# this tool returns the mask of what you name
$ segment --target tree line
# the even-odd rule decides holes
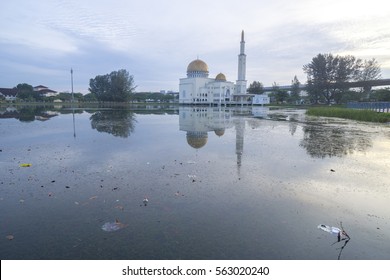
[[[311,62],[303,66],[303,71],[307,76],[307,82],[304,88],[308,95],[302,96],[302,85],[295,75],[291,82],[291,86],[289,90],[284,89],[274,81],[270,95],[271,101],[279,103],[300,103],[304,101],[311,103],[344,103],[350,101],[375,100],[376,101],[390,101],[390,88],[381,89],[373,91],[368,87],[364,87],[359,90],[351,90],[349,86],[348,82],[375,80],[381,78],[381,71],[379,63],[374,59],[366,60],[362,60],[350,55],[342,56],[329,53],[327,54],[319,54],[312,58]],[[18,84],[16,88],[18,91],[17,98],[28,101],[52,101],[59,98],[63,101],[71,101],[73,97],[76,101],[119,102],[144,102],[151,101],[170,102],[175,98],[171,95],[166,95],[159,93],[135,93],[134,77],[125,69],[121,69],[104,75],[99,75],[89,80],[89,93],[85,95],[78,93],[60,93],[54,97],[45,97],[34,91],[32,86],[27,84]],[[264,87],[262,83],[258,81],[254,81],[248,88],[248,93],[256,94],[260,94],[264,93]]]
[[[350,101],[361,101],[365,100],[386,101],[390,101],[390,88],[380,89],[371,91],[371,87],[367,86],[357,89],[351,89],[348,82],[363,82],[373,80],[381,79],[381,69],[379,63],[373,58],[369,60],[362,60],[350,55],[342,56],[329,53],[327,54],[319,54],[312,59],[309,63],[303,66],[303,71],[307,76],[307,82],[305,88],[307,94],[306,101],[310,103],[325,103],[329,104],[334,103],[344,103]],[[282,103],[286,102],[291,103],[297,103],[304,99],[300,94],[302,89],[299,81],[296,76],[292,81],[290,90],[281,89],[274,81],[270,95],[274,102]],[[261,82],[255,81],[248,87],[248,92],[258,94],[264,93],[264,88]]]
[[[89,93],[84,95],[81,93],[76,93],[62,92],[54,96],[46,97],[38,92],[34,91],[33,86],[26,83],[19,84],[16,86],[17,92],[17,97],[19,100],[30,101],[43,101],[52,102],[57,99],[60,99],[61,101],[70,102],[74,99],[75,101],[88,102],[146,102],[150,101],[169,102],[173,100],[174,96],[170,94],[165,94],[154,92],[135,92],[136,87],[134,84],[134,79],[132,75],[130,75],[128,71],[124,69],[121,69],[104,75],[98,75],[94,78],[91,78],[89,82]]]

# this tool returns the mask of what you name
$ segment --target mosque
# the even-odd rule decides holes
[[[236,82],[227,81],[226,76],[222,73],[217,74],[215,78],[209,78],[209,70],[208,66],[204,61],[197,59],[189,63],[187,70],[187,77],[180,79],[179,90],[179,104],[207,104],[211,105],[232,104],[252,104],[255,95],[246,93],[247,86],[246,75],[246,57],[245,50],[244,31],[241,32],[240,51],[238,58],[238,76]]]

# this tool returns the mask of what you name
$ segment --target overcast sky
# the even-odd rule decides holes
[[[367,59],[375,58],[381,65],[383,78],[390,78],[390,5],[387,0],[295,0],[223,0],[219,1],[203,0],[168,0],[162,1],[142,0],[138,1],[128,0],[0,0],[0,87],[13,87],[20,83],[27,83],[34,86],[42,84],[56,91],[71,91],[70,68],[74,70],[74,91],[88,93],[89,78],[126,68],[134,78],[138,91],[178,90],[179,79],[185,77],[187,65],[198,57],[208,64],[211,78],[223,72],[229,81],[237,80],[237,64],[241,31],[245,31],[248,85],[254,81],[259,81],[269,87],[275,82],[280,85],[289,85],[295,74],[302,83],[307,81],[301,67],[319,53],[328,53],[344,55],[353,55],[358,58]]]

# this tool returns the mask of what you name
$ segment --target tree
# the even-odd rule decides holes
[[[262,83],[257,81],[253,81],[255,82],[251,83],[248,89],[248,92],[251,94],[260,94],[264,93],[264,88]]]
[[[331,54],[318,54],[310,63],[303,66],[303,70],[307,74],[308,82],[308,93],[313,101],[317,103],[323,99],[325,101],[329,104],[334,100],[341,100],[342,94],[348,90],[347,82],[354,80],[359,73],[359,68],[361,64],[361,60],[351,56],[334,56]]]
[[[290,98],[292,102],[297,102],[300,98],[300,91],[301,91],[300,87],[300,83],[296,75],[295,75],[292,81],[291,89]]]
[[[123,69],[111,72],[110,74],[96,76],[94,79],[90,79],[90,92],[96,96],[97,100],[102,101],[127,102],[130,98],[131,94],[135,88],[134,83],[133,76],[129,74],[127,70]]]
[[[338,103],[346,100],[346,95],[352,94],[349,90],[348,82],[357,81],[366,81],[378,79],[381,77],[381,70],[378,62],[374,59],[362,61],[362,60],[350,55],[344,56],[334,56],[331,54],[318,54],[310,63],[303,66],[303,70],[307,75],[307,85],[308,93],[313,102],[325,101],[329,104],[332,100]],[[363,88],[366,93],[370,91],[371,87],[368,85]]]
[[[375,58],[370,59],[372,60],[365,60],[360,66],[359,72],[356,78],[358,82],[359,81],[365,81],[376,80],[381,78],[381,69],[379,64],[375,59]],[[365,94],[366,94],[368,98],[371,91],[371,86],[367,85],[363,87],[362,87],[361,91],[365,92]]]
[[[275,82],[274,82],[272,86],[272,94],[275,99],[275,100],[277,103],[281,103],[285,102],[288,97],[288,92],[286,90],[280,89],[279,85]]]
[[[377,101],[390,101],[390,88],[386,88],[382,89],[374,90],[372,94],[371,98]]]
[[[16,88],[17,88],[18,92],[17,97],[24,100],[34,100],[34,93],[33,86],[26,83],[21,83],[23,84],[18,84]]]
[[[375,60],[377,59],[373,58],[369,60],[364,60],[364,61],[360,66],[359,72],[357,76],[357,81],[363,81],[376,80],[381,78],[381,69],[379,63]]]

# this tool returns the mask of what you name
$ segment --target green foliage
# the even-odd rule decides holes
[[[131,94],[135,88],[134,83],[133,76],[129,74],[127,70],[122,69],[120,70],[111,72],[110,74],[96,76],[94,79],[90,79],[90,87],[89,89],[92,94],[94,94],[98,101],[126,102],[129,101]]]
[[[75,101],[82,100],[84,99],[84,97],[82,93],[73,93],[73,95],[72,97],[72,93],[66,92],[62,92],[52,99],[59,99],[63,101],[64,102],[71,102],[73,97]]]
[[[390,101],[390,88],[387,88],[383,89],[375,90],[371,95],[371,99],[375,100],[376,101]]]
[[[279,86],[275,81],[272,86],[272,90],[271,97],[278,103],[283,103],[287,100],[289,96],[287,91],[282,89],[281,90]]]
[[[314,116],[336,117],[361,121],[374,122],[378,122],[383,123],[390,122],[390,113],[374,112],[376,111],[368,110],[350,109],[346,108],[328,107],[314,107],[307,109],[306,114]]]
[[[18,84],[16,88],[17,88],[18,91],[17,98],[30,101],[35,101],[35,99],[36,95],[34,93],[33,86],[26,83],[21,83],[23,84]]]
[[[300,98],[300,83],[296,75],[295,75],[292,81],[291,91],[290,94],[289,101],[292,103],[296,103]]]
[[[346,56],[333,55],[329,53],[330,54],[318,54],[310,63],[303,66],[303,70],[307,75],[307,87],[308,93],[312,102],[315,103],[325,102],[329,104],[333,101],[339,103],[345,100],[344,96],[349,90],[347,82],[358,81],[363,81],[379,79],[381,75],[381,71],[378,62],[374,59],[362,61],[362,60],[350,55]],[[364,91],[369,91],[371,87],[365,87]]]
[[[93,93],[89,93],[83,96],[83,101],[88,102],[94,102],[98,101],[96,97]]]
[[[247,93],[254,94],[260,94],[264,93],[264,88],[262,83],[257,81],[253,81],[255,82],[251,83],[247,91],[249,92]]]
[[[381,69],[379,64],[375,59],[375,58],[370,59],[372,60],[365,60],[360,66],[360,70],[358,74],[357,75],[357,80],[360,81],[364,81],[380,79],[381,77]]]

